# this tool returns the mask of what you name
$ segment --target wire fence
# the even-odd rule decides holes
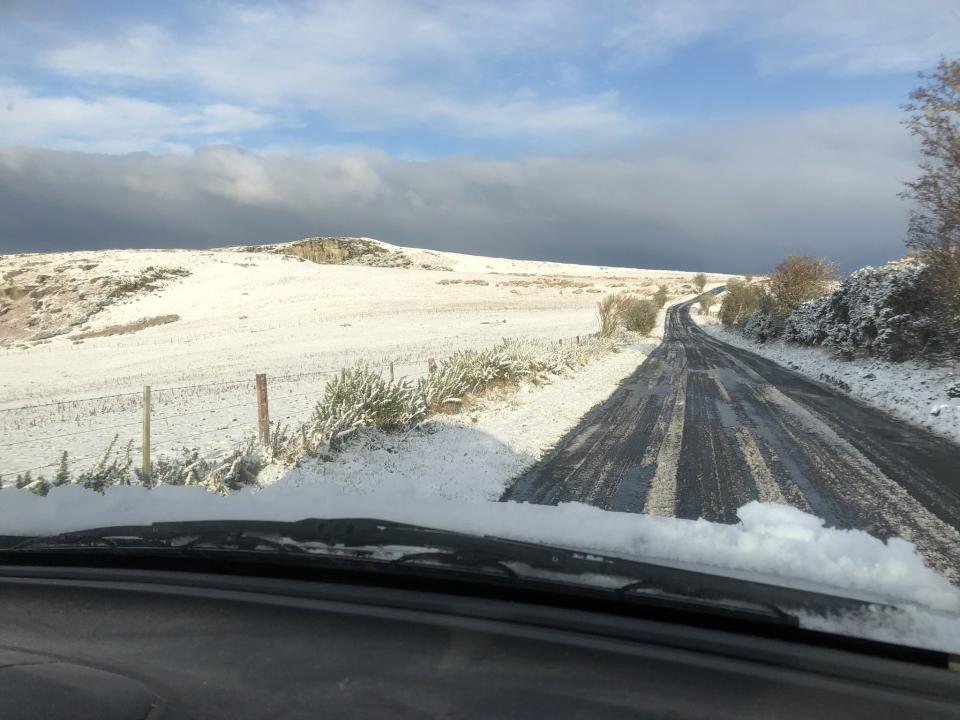
[[[71,431],[0,442],[0,456],[7,449],[55,443],[62,448],[61,441],[116,431],[155,426],[162,432],[155,437],[148,431],[139,445],[133,446],[136,439],[132,438],[113,452],[115,457],[122,453],[140,452],[145,441],[152,447],[168,447],[172,443],[183,449],[191,441],[244,428],[251,432],[257,431],[260,414],[257,393],[251,392],[248,400],[160,414],[154,414],[149,403],[145,415],[150,417],[146,424],[144,417]],[[275,413],[266,412],[274,420],[291,421],[302,418],[321,398],[303,394],[303,388],[293,387],[288,393],[276,392],[277,386],[290,385],[314,378],[324,381],[345,372],[344,367],[268,376],[271,400],[278,402]],[[0,409],[0,414],[23,413],[55,407],[79,406],[105,400],[130,399],[131,403],[117,412],[144,411],[144,391],[134,391],[40,403]],[[406,358],[364,363],[367,367],[379,368],[382,374],[389,372],[390,378],[413,380],[430,375],[436,361],[431,357],[410,359]],[[152,399],[203,388],[256,389],[256,378],[247,378],[154,388],[148,390]],[[185,433],[181,430],[165,437],[161,430],[171,427],[170,423],[182,418],[204,416],[214,417],[219,414],[221,419],[213,426]],[[17,476],[59,466],[58,460],[8,471],[0,466],[6,476]],[[71,464],[102,459],[109,462],[109,454],[105,451],[69,457]],[[251,411],[251,421],[240,421],[235,418],[224,421],[224,411],[246,408]],[[596,334],[561,338],[556,343],[577,342],[597,335]],[[416,368],[414,372],[397,372]]]

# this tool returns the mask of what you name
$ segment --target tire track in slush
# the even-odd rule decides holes
[[[597,405],[540,461],[510,486],[501,499],[550,504],[576,500],[608,509],[734,523],[737,508],[752,500],[785,502],[823,518],[829,527],[863,529],[883,539],[898,535],[914,543],[930,565],[957,581],[960,575],[960,447],[893,418],[759,356],[727,344],[703,332],[689,319],[689,303],[668,310],[664,341],[606,401]]]

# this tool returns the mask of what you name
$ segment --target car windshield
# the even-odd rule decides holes
[[[26,562],[59,548],[89,554],[196,549],[256,553],[260,562],[341,556],[398,567],[473,570],[490,582],[533,578],[695,603],[789,614],[802,628],[960,653],[960,13],[948,3],[544,2],[14,2],[0,6],[0,553]],[[309,522],[374,521],[363,543],[327,536]]]

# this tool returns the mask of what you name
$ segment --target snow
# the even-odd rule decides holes
[[[717,324],[715,314],[705,318],[692,311],[691,316],[708,333],[729,344],[746,349],[818,380],[827,375],[834,386],[841,382],[848,386],[842,389],[853,397],[903,420],[931,431],[960,444],[960,398],[948,398],[946,389],[960,381],[960,368],[945,366],[933,366],[910,360],[894,363],[875,358],[860,358],[845,360],[833,356],[830,351],[821,348],[792,345],[781,340],[759,344],[734,330],[726,330]]]
[[[379,244],[449,271],[316,264],[283,254],[232,250],[118,250],[5,257],[3,265],[14,273],[43,272],[58,278],[57,267],[74,279],[89,265],[88,276],[136,275],[148,268],[187,268],[191,275],[166,281],[160,289],[117,302],[67,334],[37,343],[0,348],[0,472],[8,477],[17,471],[53,463],[65,449],[78,469],[90,465],[117,432],[120,446],[139,443],[140,389],[145,383],[153,386],[153,446],[155,454],[174,452],[183,445],[209,456],[239,443],[257,426],[253,375],[267,373],[271,419],[293,424],[306,418],[330,376],[362,359],[386,367],[392,361],[396,376],[415,377],[426,373],[426,359],[446,357],[457,350],[490,347],[505,337],[536,337],[568,341],[596,330],[595,304],[604,293],[626,291],[650,293],[662,282],[681,295],[693,273],[601,267],[477,257]],[[181,319],[133,333],[77,340],[76,334],[171,314]],[[11,408],[53,404],[16,412]]]
[[[740,523],[733,525],[607,511],[577,503],[549,506],[439,498],[429,486],[412,495],[409,487],[383,488],[370,495],[344,489],[335,494],[323,483],[277,483],[257,492],[246,490],[223,498],[198,488],[162,486],[151,490],[135,486],[113,486],[103,496],[76,486],[55,487],[46,498],[17,489],[0,490],[0,534],[50,533],[113,525],[196,519],[233,519],[294,520],[305,518],[368,517],[552,545],[691,568],[897,605],[898,611],[842,617],[804,616],[804,625],[882,639],[895,635],[902,642],[953,651],[960,649],[960,590],[925,565],[911,544],[900,539],[883,542],[862,531],[825,528],[822,521],[795,508],[779,504],[752,502],[739,510]]]

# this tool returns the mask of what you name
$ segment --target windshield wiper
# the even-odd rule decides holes
[[[47,536],[0,538],[0,563],[12,558],[57,553],[78,557],[90,554],[105,555],[180,554],[187,556],[212,553],[219,557],[315,565],[325,562],[363,563],[366,569],[389,567],[394,571],[422,572],[426,568],[474,574],[491,581],[532,584],[561,591],[576,588],[613,595],[625,603],[664,606],[753,618],[769,622],[797,623],[790,611],[828,612],[857,610],[877,602],[791,588],[651,562],[623,559],[590,552],[373,519],[307,519],[294,522],[234,520],[166,522],[140,526],[115,526]],[[603,585],[596,585],[595,578],[605,577]]]

